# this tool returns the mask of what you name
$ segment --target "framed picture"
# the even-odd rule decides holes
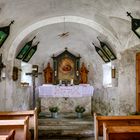
[[[102,48],[107,55],[111,60],[115,60],[116,58],[116,57],[112,50],[106,45],[105,44]]]
[[[54,79],[53,77],[54,84],[59,84],[60,80],[63,84],[64,83],[70,84],[71,80],[72,80],[74,84],[79,84],[79,73],[77,76],[77,72],[79,72],[79,66],[80,56],[76,56],[71,53],[66,49],[65,50],[65,51],[60,54],[56,56],[53,55],[53,64],[54,74],[53,75]]]
[[[111,62],[110,61],[110,60],[103,51],[99,48],[99,50],[97,52],[103,60],[105,63]]]
[[[62,81],[69,80],[70,82],[70,80],[75,78],[75,64],[74,60],[73,60],[68,57],[65,57],[59,61],[58,66],[58,78],[62,80]]]
[[[30,49],[31,45],[29,45],[28,43],[26,44],[25,45],[20,51],[16,57],[18,59],[22,59],[28,51]]]
[[[22,62],[23,61],[26,62],[30,62],[29,61],[34,54],[37,50],[37,45],[38,47],[39,41],[36,45],[31,47],[27,52],[23,58]]]
[[[11,22],[8,26],[0,27],[0,49],[1,47],[9,35],[10,31],[10,27],[12,23],[13,25],[14,21],[15,20],[11,21]]]
[[[18,59],[23,59],[23,58],[30,49],[32,46],[33,41],[36,37],[36,35],[33,39],[26,43],[23,47],[19,52],[16,57]]]

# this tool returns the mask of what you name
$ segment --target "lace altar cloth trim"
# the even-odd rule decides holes
[[[52,85],[46,85],[48,84],[44,85],[46,84],[43,85],[38,87],[39,93],[39,97],[79,97],[92,96],[94,91],[94,90],[93,86],[91,86],[88,84],[83,84],[70,86],[66,86]]]

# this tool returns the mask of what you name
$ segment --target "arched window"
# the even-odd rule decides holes
[[[33,85],[32,84],[32,77],[30,75],[26,75],[26,73],[32,72],[32,64],[27,63],[23,62],[21,62],[21,70],[22,68],[21,77],[21,83],[29,83],[29,86]]]
[[[112,66],[110,61],[109,63],[103,64],[103,86],[106,87],[112,87],[112,74],[111,71],[112,73],[111,68]]]

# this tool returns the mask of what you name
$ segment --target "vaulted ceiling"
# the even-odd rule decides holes
[[[137,36],[132,32],[130,18],[126,14],[127,11],[131,12],[133,17],[140,18],[140,0],[0,0],[0,26],[7,24],[12,20],[15,20],[15,24],[12,25],[10,37],[7,44],[2,47],[8,49],[7,54],[9,58],[14,58],[18,51],[23,45],[26,42],[32,39],[32,37],[36,35],[37,37],[35,41],[40,41],[37,51],[29,63],[38,63],[43,64],[50,59],[52,55],[58,52],[63,51],[66,46],[69,50],[78,53],[80,53],[83,59],[90,60],[92,61],[91,57],[96,60],[97,55],[92,44],[93,41],[99,47],[99,43],[97,39],[97,35],[102,40],[108,43],[113,49],[117,56],[122,52],[127,49],[137,46],[139,46],[140,42]],[[67,36],[62,37],[59,35],[65,32],[69,32]],[[100,58],[98,61],[102,61]]]

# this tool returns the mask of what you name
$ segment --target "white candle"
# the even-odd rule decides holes
[[[78,77],[79,75],[79,71],[77,69],[76,74]]]
[[[62,80],[59,80],[59,84],[62,84]]]
[[[73,85],[73,79],[71,79],[71,85]]]
[[[55,71],[54,75],[57,76],[57,71]]]

